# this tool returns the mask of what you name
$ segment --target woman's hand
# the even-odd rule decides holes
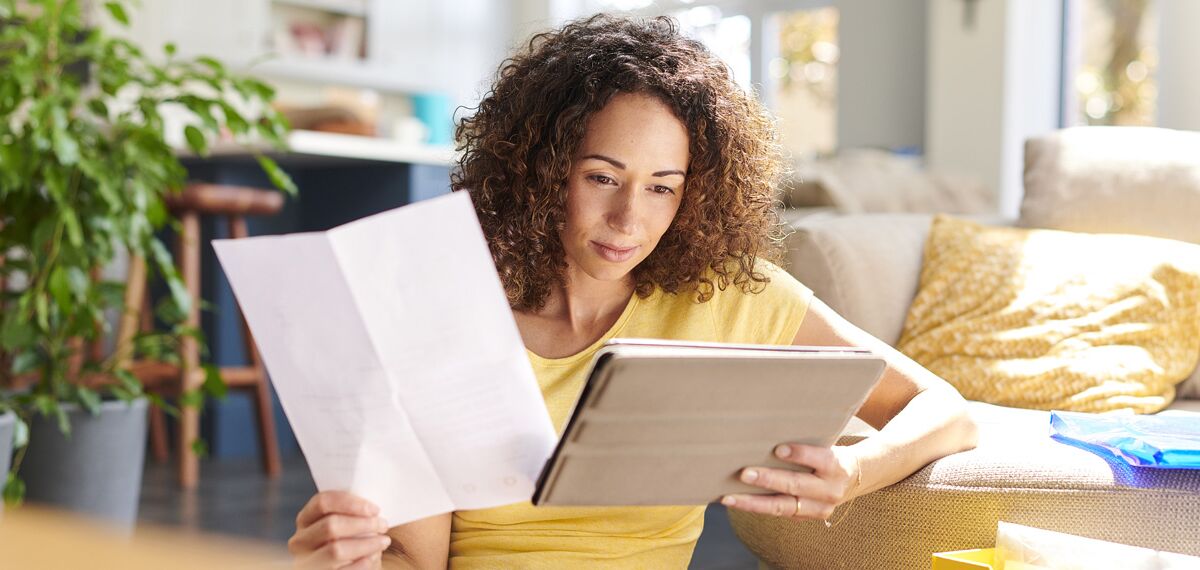
[[[379,508],[371,502],[350,493],[338,491],[326,491],[314,495],[297,515],[296,522],[297,530],[288,543],[288,547],[298,567],[306,569],[330,569],[363,570],[380,568],[382,552],[391,544],[386,521],[378,516]]]
[[[721,502],[728,507],[749,512],[759,513],[798,520],[827,520],[838,505],[853,497],[852,481],[861,481],[857,461],[847,447],[821,447],[798,444],[781,444],[775,448],[775,455],[784,461],[813,469],[811,473],[759,467],[752,467],[741,470],[740,478],[743,482],[776,492],[772,495],[737,494],[724,497]]]

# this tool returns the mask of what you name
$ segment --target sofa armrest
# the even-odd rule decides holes
[[[787,259],[784,267],[834,310],[873,335],[890,344],[898,340],[909,306],[917,290],[924,244],[932,217],[927,214],[858,214],[841,216],[810,216],[791,222],[792,233],[787,238]]]

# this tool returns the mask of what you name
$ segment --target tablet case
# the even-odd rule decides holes
[[[774,446],[786,442],[831,446],[866,398],[885,368],[885,361],[866,349],[693,343],[621,339],[610,342],[598,352],[584,388],[555,451],[542,471],[532,502],[537,505],[615,506],[620,505],[696,505],[714,502],[729,493],[767,493],[764,489],[742,483],[736,478],[743,467],[758,466],[805,470],[773,457]]]

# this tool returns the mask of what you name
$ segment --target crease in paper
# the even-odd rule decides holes
[[[378,504],[393,525],[453,510],[483,508],[529,500],[541,467],[554,449],[556,438],[484,239],[466,193],[457,193],[379,214],[323,232],[213,242],[254,335],[283,406],[320,489],[350,490]]]

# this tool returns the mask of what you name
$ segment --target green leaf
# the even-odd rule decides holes
[[[77,400],[88,412],[94,416],[98,415],[100,411],[101,400],[98,394],[94,391],[88,388],[81,386],[77,386],[76,391]]]
[[[208,146],[207,141],[203,134],[199,129],[192,125],[187,125],[184,132],[189,146],[196,154],[203,156],[207,155]]]
[[[118,2],[106,2],[105,7],[113,19],[125,26],[129,26],[129,17],[123,6]]]
[[[105,102],[101,99],[93,99],[88,102],[89,110],[98,117],[107,120],[109,117],[109,111]]]
[[[178,100],[185,105],[191,112],[195,114],[210,131],[215,132],[219,132],[220,128],[218,121],[212,112],[212,102],[203,98],[191,95],[183,95]]]
[[[79,300],[85,300],[91,280],[84,271],[78,267],[68,267],[66,270],[66,275],[71,293]]]
[[[145,214],[147,219],[152,227],[160,227],[170,219],[168,210],[162,200],[156,198],[149,201],[147,205]]]
[[[257,155],[256,158],[262,168],[274,186],[292,196],[298,195],[298,189],[291,177],[270,157],[263,155]]]
[[[124,388],[120,386],[113,386],[108,389],[112,395],[123,402],[129,403],[137,398],[139,396],[134,395]]]
[[[39,327],[44,331],[49,330],[49,307],[48,296],[43,294],[44,295],[38,295],[35,299],[35,316]]]
[[[243,93],[248,94],[252,93],[263,100],[269,100],[274,98],[275,94],[275,89],[269,85],[261,81],[251,78],[243,78],[238,83]]]
[[[54,412],[57,407],[55,400],[47,394],[40,394],[35,396],[33,402],[34,409],[40,413],[43,417],[48,417],[54,414]]]
[[[113,371],[118,381],[118,386],[127,392],[131,397],[127,399],[133,399],[143,394],[142,386],[139,380],[128,370],[122,369]]]
[[[14,508],[20,506],[24,498],[26,490],[24,482],[17,476],[15,472],[8,472],[3,491],[3,498],[6,505]]]
[[[191,441],[191,447],[193,451],[199,458],[203,458],[207,457],[208,453],[208,447],[206,443],[203,439],[198,438]]]
[[[74,165],[79,159],[79,144],[71,135],[68,131],[61,129],[54,129],[52,137],[54,149],[60,163],[65,166]]]
[[[198,409],[202,409],[205,399],[205,395],[202,391],[193,389],[182,393],[179,398],[179,405],[182,407],[189,407]]]
[[[164,53],[168,56],[172,56],[176,55],[177,49],[176,44],[172,42],[168,42],[168,43],[164,45]]]
[[[15,419],[13,438],[13,449],[20,449],[28,444],[29,436],[29,427],[22,417],[18,416]]]
[[[60,406],[56,405],[54,409],[54,414],[57,421],[58,428],[64,436],[70,437],[71,433],[71,428],[69,420],[65,410]]]
[[[217,60],[208,56],[201,56],[196,58],[196,62],[209,68],[217,75],[222,75],[226,72],[224,66]]]
[[[227,396],[228,387],[222,378],[218,367],[212,364],[204,364],[203,368],[205,372],[205,379],[202,385],[202,389],[210,395],[218,399],[223,399]]]
[[[41,358],[38,352],[31,350],[19,351],[13,359],[12,366],[12,373],[17,375],[26,373],[36,369],[41,362]]]
[[[157,394],[147,393],[146,397],[151,404],[163,410],[163,412],[176,419],[179,415],[179,411],[177,407],[170,404]]]
[[[225,121],[230,130],[235,134],[240,135],[247,133],[250,125],[234,107],[226,103],[221,103],[220,105],[225,118]]]
[[[162,243],[156,239],[151,239],[150,244],[151,254],[166,282],[170,291],[172,300],[182,315],[186,315],[190,309],[191,301],[190,295],[182,282],[174,265],[170,254]]]
[[[49,241],[52,239],[57,228],[58,219],[51,215],[45,215],[37,224],[34,229],[30,242],[31,250],[39,251],[47,246]]]
[[[69,437],[71,432],[69,418],[65,411],[54,397],[46,394],[40,394],[34,397],[33,403],[36,410],[44,417],[55,417],[59,430],[64,435]]]
[[[67,232],[68,238],[71,244],[76,247],[81,247],[83,244],[83,234],[76,214],[74,210],[66,209],[62,209],[60,212]]]
[[[54,298],[57,305],[65,312],[72,312],[73,306],[73,301],[66,275],[66,272],[62,266],[57,266],[51,273],[48,284],[49,292]]]
[[[35,338],[35,330],[28,321],[24,319],[15,311],[6,314],[3,328],[0,332],[0,343],[6,350],[10,350],[31,344]]]

